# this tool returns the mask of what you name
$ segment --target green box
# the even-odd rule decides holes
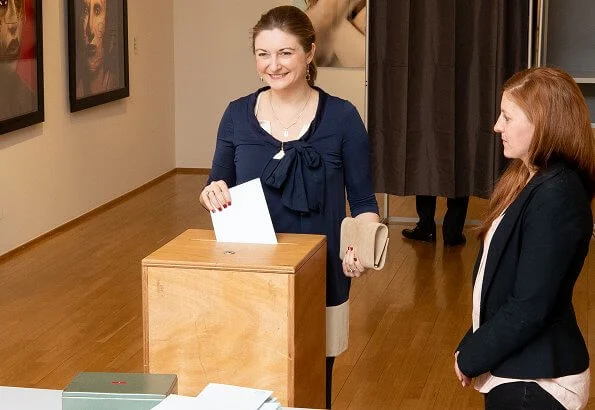
[[[123,373],[83,372],[77,375],[65,389],[62,394],[62,410],[147,410],[151,409],[161,402],[166,396],[172,393],[177,393],[177,376],[173,374]]]

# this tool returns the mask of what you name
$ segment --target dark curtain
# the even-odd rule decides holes
[[[498,114],[502,83],[515,72],[527,66],[527,44],[530,0],[370,0],[368,129],[370,133],[375,191],[397,195],[475,196],[487,197],[505,165],[500,139],[492,131]]]

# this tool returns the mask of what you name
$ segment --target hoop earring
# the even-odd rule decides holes
[[[308,63],[306,67],[307,69],[306,76],[306,80],[309,82],[311,78],[310,74],[310,70],[309,65]]]

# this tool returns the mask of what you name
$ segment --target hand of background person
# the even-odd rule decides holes
[[[213,181],[202,190],[199,199],[202,206],[210,212],[221,211],[231,205],[231,196],[226,183],[222,179],[217,181]]]
[[[459,368],[458,365],[457,358],[458,360],[459,351],[457,351],[454,355],[455,359],[454,366],[455,372],[459,381],[460,381],[463,387],[465,387],[471,385],[471,383],[472,379],[463,374]]]

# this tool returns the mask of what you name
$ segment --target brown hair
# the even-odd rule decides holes
[[[503,91],[525,114],[534,127],[534,132],[528,154],[528,162],[535,171],[546,168],[556,162],[563,162],[577,170],[591,199],[595,194],[595,138],[591,125],[588,106],[576,82],[565,72],[556,68],[542,67],[535,67],[514,74],[503,86]],[[479,237],[484,238],[492,223],[520,193],[529,178],[529,171],[520,159],[514,159],[496,185],[490,201],[486,217],[479,229]]]
[[[315,31],[311,22],[307,15],[297,7],[291,6],[281,6],[271,9],[262,15],[256,25],[252,28],[251,35],[253,54],[255,51],[255,39],[262,31],[278,29],[284,32],[295,36],[306,53],[309,53],[312,49],[312,44],[315,43]],[[317,69],[313,59],[308,66],[309,78],[308,82],[310,86],[314,86],[314,83],[317,76]]]

